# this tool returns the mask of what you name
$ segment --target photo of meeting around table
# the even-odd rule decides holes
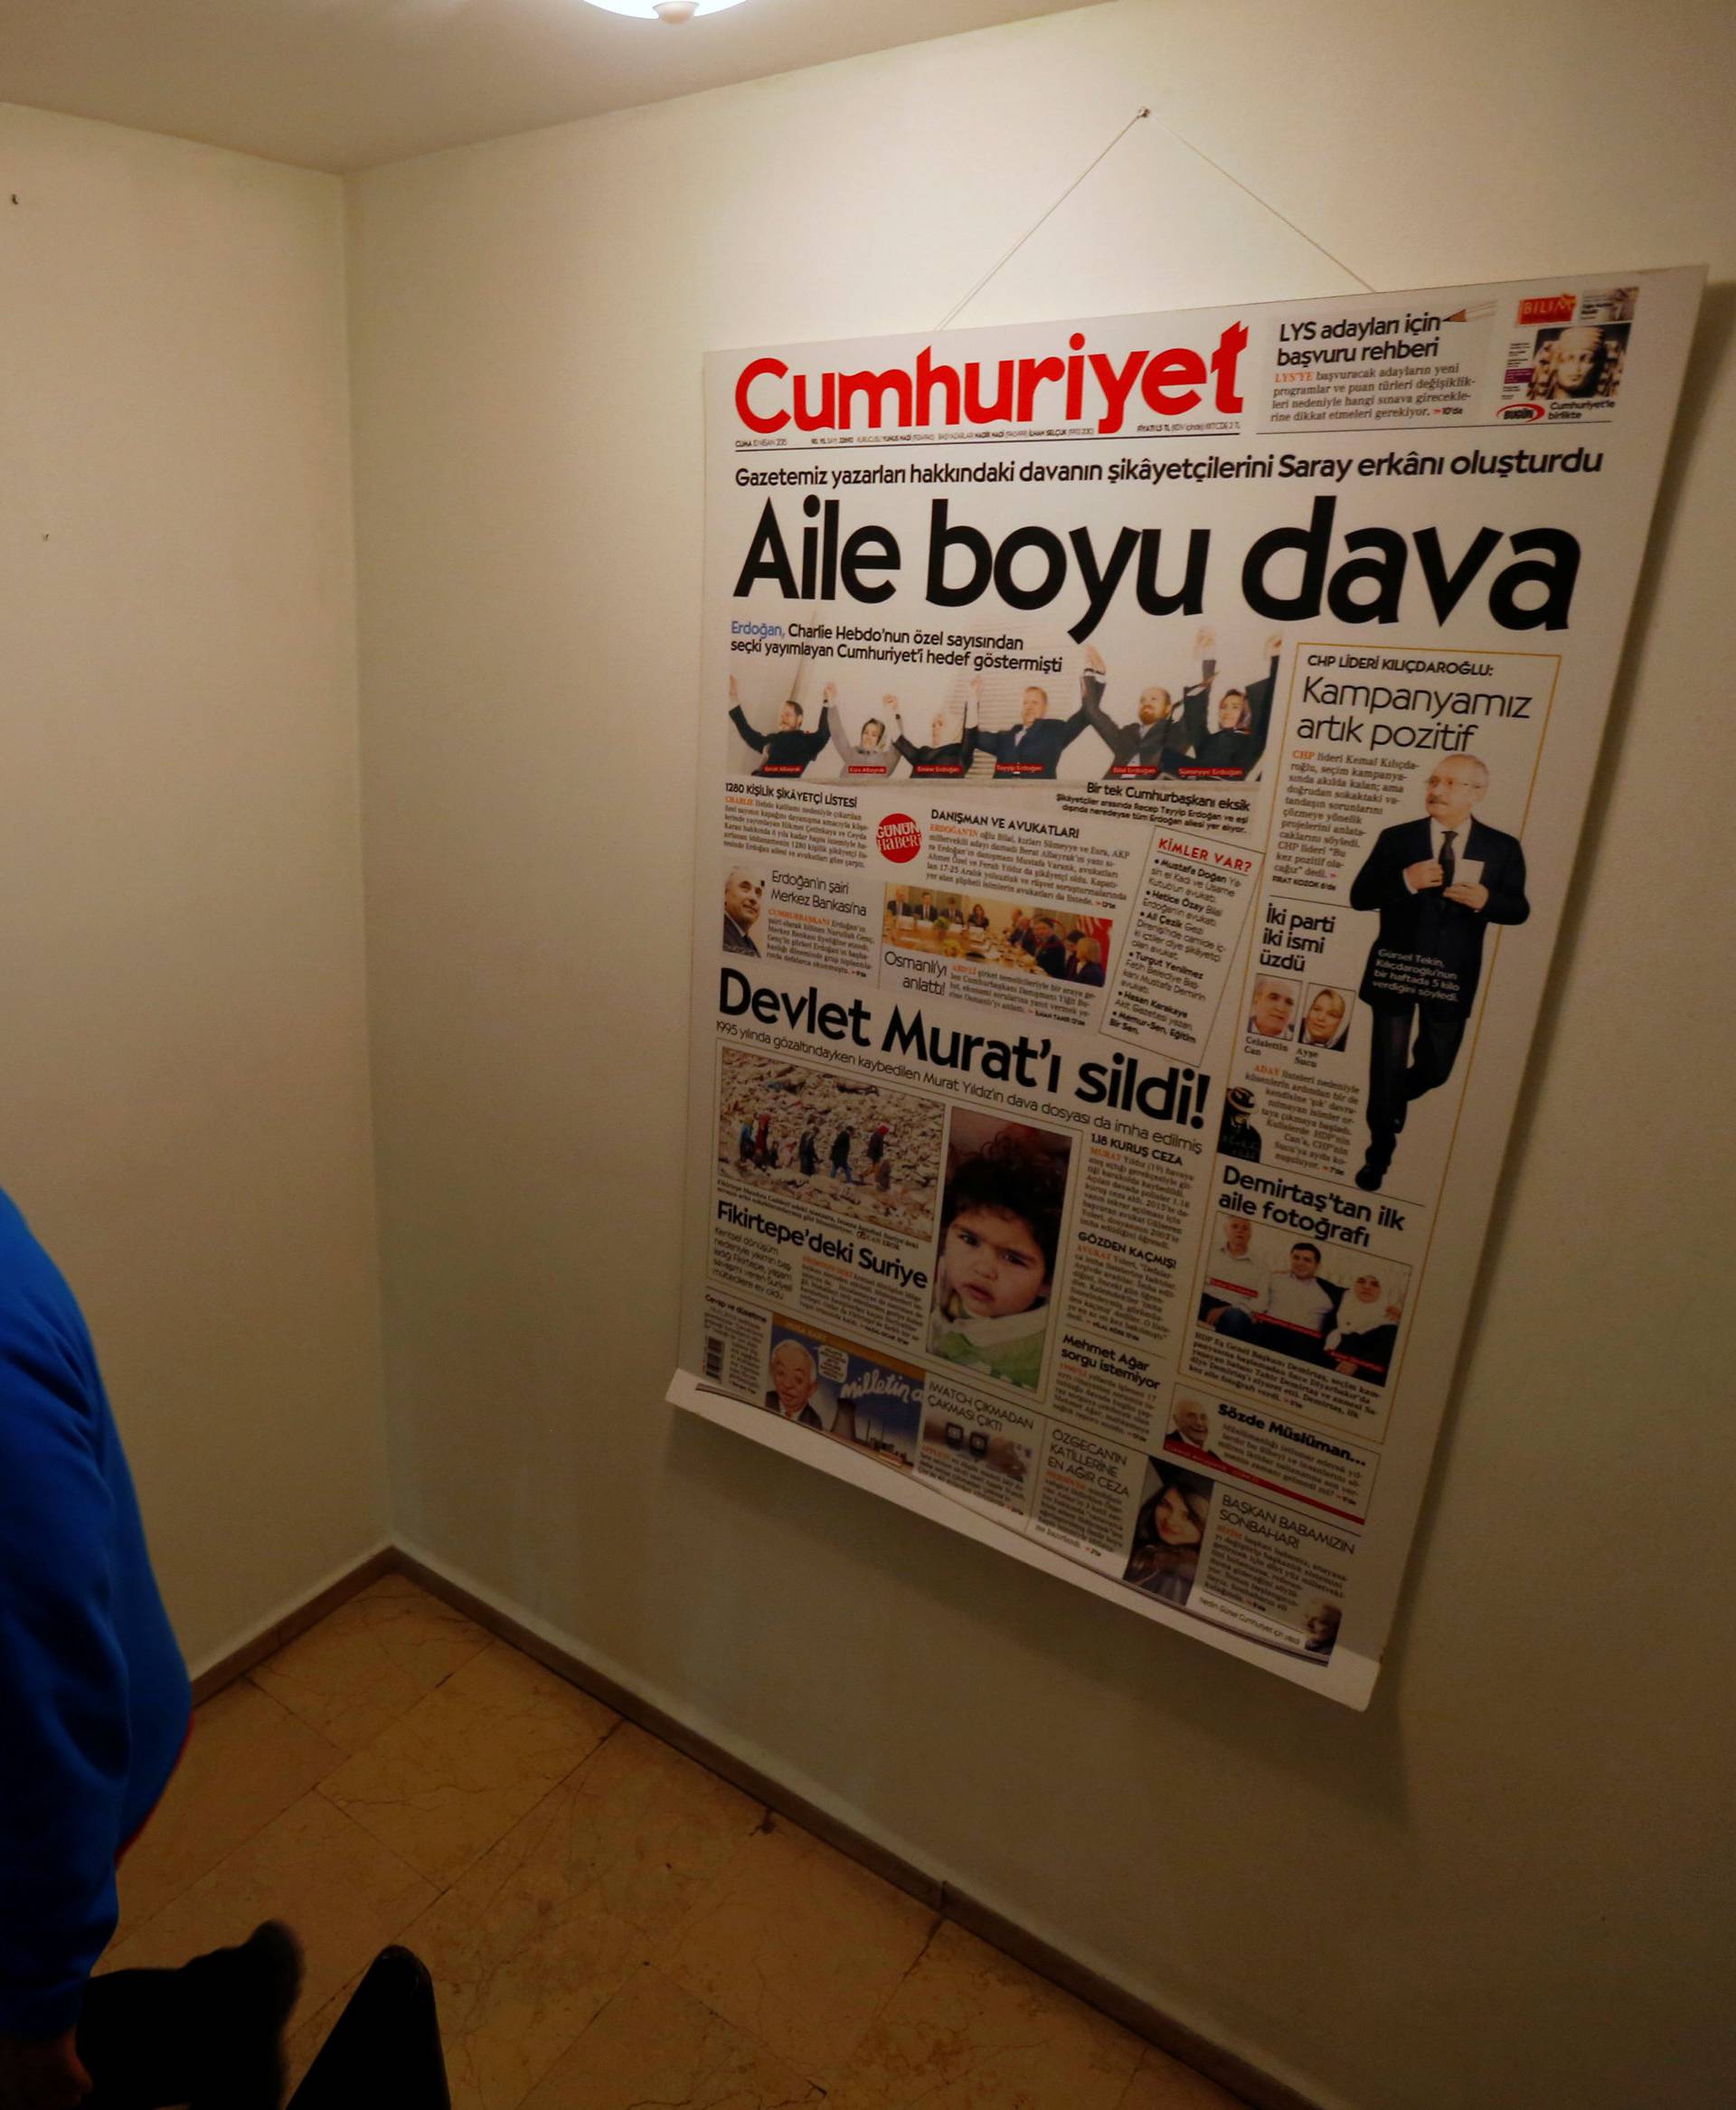
[[[1101,989],[1108,980],[1113,919],[1036,902],[1022,902],[970,892],[929,888],[908,882],[887,886],[883,918],[884,942],[902,951],[974,962],[1008,971]]]
[[[1224,1338],[1380,1387],[1387,1381],[1410,1287],[1410,1268],[1358,1249],[1329,1249],[1232,1212],[1223,1216],[1212,1229],[1196,1322]]]

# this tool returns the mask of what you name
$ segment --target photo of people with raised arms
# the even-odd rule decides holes
[[[1049,690],[1038,684],[1027,684],[1021,692],[1016,723],[998,730],[978,730],[976,749],[994,758],[995,779],[1031,780],[1054,779],[1061,757],[1089,724],[1082,707],[1065,719],[1051,717]],[[983,692],[982,677],[972,676],[969,692],[975,713],[980,721]]]
[[[933,1300],[928,1339],[929,1353],[1002,1383],[1033,1389],[1040,1386],[1046,1348],[1071,1143],[1066,1135],[956,1107],[951,1115]]]
[[[833,744],[846,778],[885,778],[894,773],[901,758],[896,743],[902,735],[896,696],[888,693],[882,697],[877,712],[863,717],[854,741],[848,735],[840,710],[836,683],[828,682],[822,692]]]
[[[1232,783],[1251,778],[1264,756],[1271,721],[1282,639],[1274,635],[1268,640],[1263,671],[1245,685],[1222,690],[1212,702],[1211,684],[1217,667],[1213,657],[1214,632],[1203,627],[1194,645],[1202,664],[1202,680],[1184,692],[1182,710],[1188,752],[1178,761],[1175,775],[1182,780],[1205,779]]]
[[[1310,986],[1305,993],[1303,1012],[1297,1023],[1296,1040],[1297,1047],[1342,1053],[1347,1046],[1353,995],[1349,991],[1326,985]]]
[[[779,707],[775,730],[764,732],[750,722],[743,707],[737,678],[732,674],[729,679],[730,717],[739,735],[761,758],[751,774],[763,777],[788,777],[803,776],[812,759],[828,744],[828,710],[823,702],[816,727],[807,730],[805,708],[794,690]],[[798,668],[797,687],[801,680]]]
[[[1464,752],[1439,759],[1421,786],[1420,815],[1382,829],[1350,888],[1350,907],[1380,918],[1357,994],[1373,1013],[1366,1117],[1370,1142],[1354,1183],[1365,1192],[1378,1192],[1388,1175],[1411,1105],[1450,1079],[1478,990],[1488,927],[1521,925],[1529,916],[1524,853],[1517,837],[1475,817],[1492,787],[1492,771],[1478,753]]]
[[[1197,691],[1208,691],[1215,664],[1203,662],[1199,645],[1212,634],[1202,630],[1195,643],[1196,669],[1178,704],[1169,688],[1153,683],[1139,691],[1134,718],[1120,724],[1110,718],[1102,702],[1109,683],[1108,667],[1095,645],[1088,645],[1080,680],[1081,711],[1088,725],[1099,736],[1110,755],[1109,777],[1176,777],[1191,746],[1185,714],[1188,698]]]
[[[1196,1580],[1200,1554],[1210,1521],[1212,1481],[1173,1464],[1149,1459],[1125,1579],[1130,1586],[1160,1601],[1178,1606],[1185,1606]]]
[[[1034,975],[1088,987],[1105,986],[1114,925],[1112,918],[974,893],[895,883],[886,886],[882,932],[886,943],[901,950],[974,962],[1017,975]]]
[[[960,779],[970,771],[976,753],[978,697],[974,692],[967,695],[959,721],[945,709],[934,711],[929,728],[929,738],[928,745],[915,745],[907,738],[896,709],[896,699],[887,699],[894,706],[893,743],[897,754],[909,763],[914,779]]]

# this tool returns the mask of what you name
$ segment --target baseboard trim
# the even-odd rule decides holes
[[[194,1707],[203,1704],[382,1576],[398,1571],[402,1563],[396,1549],[384,1545],[272,1618],[241,1643],[197,1672],[191,1681]]]
[[[974,1899],[752,1766],[472,1590],[413,1555],[398,1549],[390,1563],[438,1597],[619,1714],[899,1889],[1260,2110],[1326,2110],[1318,2102],[1084,1964],[1005,1915]]]

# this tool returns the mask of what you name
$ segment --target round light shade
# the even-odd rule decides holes
[[[741,4],[741,0],[694,0],[690,7],[684,0],[675,0],[675,5],[668,6],[666,14],[660,14],[657,0],[590,0],[590,4],[618,14],[647,21],[665,19],[679,21],[720,11]]]

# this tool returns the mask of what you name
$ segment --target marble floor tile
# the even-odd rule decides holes
[[[572,1891],[564,1881],[558,1853],[547,1851],[559,1817],[544,1817],[546,1804],[519,1826],[410,1928],[403,1939],[429,1968],[433,1980],[456,2110],[514,2110],[642,1964],[647,1945],[637,1928],[603,1908],[594,1884]]]
[[[435,1889],[382,1843],[314,1791],[305,1796],[104,1956],[102,1968],[180,1964],[197,1954],[242,1941],[261,1919],[282,1918],[297,1930],[305,1946],[307,1969],[299,2016],[309,2015],[367,1965],[380,1947],[394,1940],[434,1900]]]
[[[494,1641],[323,1783],[321,1793],[439,1888],[452,1884],[594,1749],[619,1719],[609,1710],[503,1643]]]
[[[679,2110],[792,2110],[823,2102],[823,2093],[756,2042],[651,1968],[638,1972],[526,2099],[524,2110],[635,2110],[679,2105]]]
[[[435,1981],[456,2110],[777,2110],[824,2102],[832,2110],[1238,2110],[1238,2099],[892,1888],[398,1578],[388,1578],[201,1710],[197,1733],[170,1792],[122,1871],[123,1928],[103,1967],[172,1963],[243,1938],[262,1917],[287,1918],[307,1945],[307,1980],[288,2044],[292,2087],[308,2068],[379,1947],[401,1940],[422,1956]]]
[[[1146,2047],[1127,2030],[950,1923],[942,1923],[920,1960],[898,1986],[843,2069],[827,2083],[827,2110],[899,2110],[920,2100],[925,2110],[1118,2110]]]
[[[455,2099],[462,2110],[512,2110],[645,1959],[650,1937],[670,1927],[744,1843],[763,1814],[760,1807],[642,1731],[624,1723],[429,1909],[404,1937],[434,1974]]]
[[[342,1764],[346,1754],[244,1680],[228,1687],[198,1710],[191,1739],[167,1790],[139,1839],[126,1855],[119,1872],[120,1921],[116,1938],[123,1941]]]
[[[486,1631],[400,1574],[383,1577],[253,1671],[252,1681],[322,1736],[351,1754],[360,1751],[489,1644]]]
[[[1154,2046],[1146,2046],[1141,2063],[1116,2110],[1245,2110],[1243,2100]]]
[[[531,1821],[543,1823],[537,1852],[572,1896],[594,1888],[602,1906],[655,1938],[671,1932],[764,1821],[764,1807],[636,1726],[624,1722]]]
[[[821,2081],[844,2064],[878,2011],[922,1951],[936,1920],[934,1913],[792,1824],[768,1819],[770,1828],[756,1832],[654,1957],[666,1974],[811,2080]]]

